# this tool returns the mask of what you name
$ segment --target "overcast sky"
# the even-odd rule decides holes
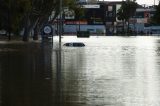
[[[142,4],[153,5],[154,4],[154,0],[135,0],[139,3],[137,4]],[[104,0],[105,1],[123,1],[121,0]],[[155,3],[158,4],[158,0],[155,0]],[[100,0],[100,1],[104,1],[102,0]]]

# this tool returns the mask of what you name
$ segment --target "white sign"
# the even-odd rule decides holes
[[[139,18],[141,19],[137,19],[137,23],[147,23],[148,22],[147,18],[141,18],[143,19]]]
[[[45,26],[43,30],[44,30],[44,33],[49,34],[53,31],[52,30],[50,26]]]
[[[100,8],[100,5],[83,5],[82,8]]]
[[[108,11],[113,11],[113,6],[108,6]]]
[[[65,11],[64,9],[65,19],[75,19],[75,12],[72,10],[70,10],[66,9]]]

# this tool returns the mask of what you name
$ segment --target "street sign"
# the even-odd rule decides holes
[[[51,25],[47,24],[48,25],[44,25],[44,27],[42,29],[42,38],[46,38],[54,36],[53,35],[53,27]]]
[[[51,34],[52,30],[52,27],[48,25],[44,26],[43,30],[45,34]]]

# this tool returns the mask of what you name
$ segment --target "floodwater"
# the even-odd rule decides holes
[[[160,37],[147,36],[131,37],[118,37],[114,36],[110,37],[102,36],[101,37],[95,36],[88,38],[78,38],[71,36],[62,37],[62,51],[58,52],[58,37],[54,37],[52,46],[52,42],[33,42],[27,43],[18,41],[4,42],[0,41],[0,106],[160,106]],[[64,47],[63,44],[67,42],[74,42],[72,41],[83,42],[87,46],[83,47]]]

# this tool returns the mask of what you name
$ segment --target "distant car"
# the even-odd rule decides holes
[[[64,46],[73,47],[84,47],[86,45],[84,43],[80,42],[68,42],[70,43],[65,43]]]

